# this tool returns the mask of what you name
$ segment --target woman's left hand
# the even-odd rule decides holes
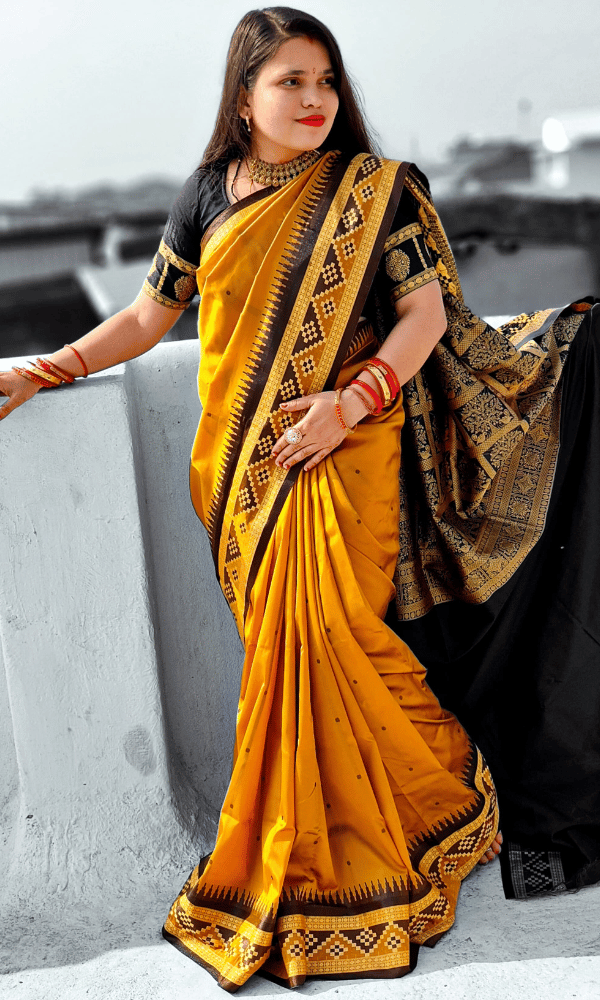
[[[304,435],[298,444],[290,444],[285,438],[285,434],[281,436],[273,447],[272,456],[276,458],[276,465],[288,468],[308,458],[303,468],[308,471],[340,445],[349,432],[342,428],[337,418],[334,407],[335,391],[328,391],[303,397],[281,404],[281,409],[288,413],[305,410],[309,411],[293,426]],[[342,413],[346,414],[345,407]]]

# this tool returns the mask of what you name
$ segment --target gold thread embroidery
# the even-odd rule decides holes
[[[188,301],[193,295],[196,289],[196,278],[189,275],[184,275],[174,282],[174,288],[178,301]]]
[[[429,266],[424,257],[419,244],[418,238],[415,235],[412,240],[414,246],[416,250],[424,270],[426,270]]]
[[[191,274],[195,274],[198,265],[191,264],[178,256],[171,249],[164,241],[164,239],[161,239],[158,252],[164,259],[166,263],[172,264],[182,271]]]
[[[165,307],[181,311],[186,309],[189,306],[190,302],[177,302],[163,295],[149,283],[148,279],[146,278],[142,287],[142,291],[156,302]]]
[[[384,246],[384,255],[392,249],[412,237],[418,235],[422,235],[422,229],[420,225],[416,223],[411,223],[402,229],[392,234],[388,237]]]
[[[169,265],[167,261],[163,259],[162,269],[159,269],[158,264],[158,254],[155,260],[155,269],[159,272],[160,276],[156,289],[157,292],[161,292],[165,282],[168,275],[168,269]]]
[[[404,281],[407,277],[410,271],[410,258],[405,252],[399,249],[394,249],[386,257],[385,265],[388,276],[393,280],[399,283]]]
[[[392,301],[396,301],[418,288],[438,278],[437,271],[430,266],[427,270],[419,274],[411,276],[409,280],[398,285],[392,291]]]

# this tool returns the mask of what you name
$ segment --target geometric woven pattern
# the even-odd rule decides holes
[[[298,419],[280,409],[282,402],[322,391],[340,349],[359,295],[369,289],[364,276],[371,264],[373,240],[380,236],[383,243],[382,222],[388,211],[391,191],[400,173],[400,165],[365,153],[354,158],[336,192],[337,203],[327,216],[309,258],[304,262],[305,276],[291,298],[287,285],[294,275],[299,252],[310,243],[315,213],[320,210],[324,191],[341,157],[329,152],[307,176],[308,180],[294,223],[289,223],[289,241],[278,257],[276,273],[269,283],[269,299],[262,309],[248,363],[232,400],[230,422],[206,519],[222,588],[241,630],[247,597],[248,575],[257,545],[268,536],[273,510],[286,481],[292,482],[292,474],[276,466],[270,452],[274,443]],[[218,245],[213,235],[203,256],[205,267]],[[294,304],[287,322],[280,319],[286,303]],[[256,399],[263,372],[270,372]],[[267,361],[269,351],[276,352]]]
[[[404,387],[405,420],[400,485],[400,550],[397,567],[397,613],[401,622],[420,618],[436,605],[458,599],[467,603],[484,603],[511,577],[540,537],[545,523],[558,451],[561,388],[560,377],[571,344],[585,314],[568,308],[559,315],[547,310],[521,316],[497,330],[472,313],[464,303],[453,256],[429,194],[409,170],[405,185],[419,203],[419,223],[411,228],[420,231],[442,289],[448,329],[418,373]],[[388,253],[400,238],[406,249],[405,231],[387,242]]]
[[[564,891],[566,882],[560,853],[525,848],[520,845],[509,842],[506,846],[507,857],[504,864],[506,881],[506,871],[508,867],[512,889],[512,893],[506,892],[508,898],[524,899],[533,896]]]
[[[199,888],[211,859],[205,858],[193,871],[170,911],[163,933],[168,940],[216,976],[220,985],[232,992],[260,968],[289,986],[300,986],[307,977],[399,976],[409,972],[415,963],[416,946],[438,937],[453,924],[456,887],[481,855],[496,829],[498,816],[495,791],[488,768],[474,745],[462,781],[477,792],[471,808],[456,816],[442,818],[434,830],[427,831],[408,847],[415,879],[409,885],[392,876],[385,886],[358,887],[354,893],[296,894],[292,888],[283,891],[276,911],[262,909],[257,898],[234,893],[225,887]]]

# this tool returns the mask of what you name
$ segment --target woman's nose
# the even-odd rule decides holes
[[[303,97],[302,103],[304,107],[319,107],[321,104],[321,95],[317,87],[315,85],[314,87],[310,87]]]

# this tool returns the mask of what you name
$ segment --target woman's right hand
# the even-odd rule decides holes
[[[0,372],[0,395],[8,397],[8,402],[4,403],[0,403],[0,420],[4,419],[10,412],[31,398],[42,388],[35,383],[13,371]]]

